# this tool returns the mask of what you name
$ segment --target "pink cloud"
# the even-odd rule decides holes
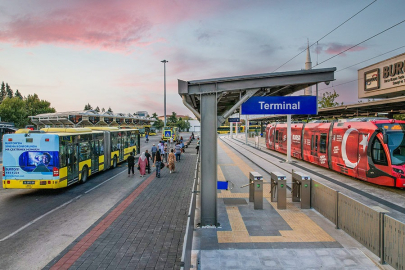
[[[179,22],[198,13],[217,5],[214,0],[202,3],[183,0],[178,1],[160,0],[149,1],[145,0],[123,0],[119,1],[101,0],[74,0],[61,2],[46,0],[35,0],[37,7],[45,7],[36,11],[29,11],[23,15],[19,14],[9,19],[0,29],[0,42],[11,43],[17,46],[33,46],[44,43],[63,45],[74,45],[112,51],[127,51],[136,46],[148,46],[154,43],[166,41],[161,37],[153,37],[151,31],[154,26]]]
[[[346,50],[353,46],[355,44],[346,44],[334,43],[330,43],[324,46],[327,47],[324,49],[326,54],[334,55]],[[357,46],[347,51],[348,52],[360,51],[365,50],[368,48],[364,46]],[[345,53],[340,54],[345,57],[346,53]],[[323,49],[322,47],[321,50]]]

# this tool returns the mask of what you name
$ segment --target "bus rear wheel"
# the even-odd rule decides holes
[[[81,181],[79,182],[84,183],[87,181],[88,177],[88,169],[87,167],[83,167],[82,171],[81,180]]]

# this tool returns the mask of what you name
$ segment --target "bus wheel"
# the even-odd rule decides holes
[[[81,183],[85,183],[87,181],[88,177],[88,169],[87,167],[83,167],[81,178]]]
[[[117,166],[117,156],[114,156],[113,161],[113,168],[116,168]]]

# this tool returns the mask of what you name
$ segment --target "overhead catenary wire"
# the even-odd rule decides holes
[[[378,33],[367,39],[360,42],[355,45],[351,46],[350,48],[346,49],[335,55],[325,60],[314,66],[315,67],[324,63],[332,59],[337,56],[342,54],[365,42],[370,40],[375,37],[397,26],[405,22],[405,20],[402,21]]]
[[[316,44],[324,38],[339,28],[347,22],[356,16],[370,6],[376,2],[378,0],[375,0],[369,4],[365,7],[339,25],[322,37],[315,42],[311,44],[312,45],[308,47],[310,48],[314,45]],[[307,50],[308,49],[304,49],[304,50],[300,52],[289,60],[271,72],[275,72],[276,71],[294,59]],[[317,64],[318,66],[318,63]]]

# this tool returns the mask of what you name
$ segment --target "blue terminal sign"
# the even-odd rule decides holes
[[[231,122],[236,123],[234,122],[239,123],[240,122],[240,118],[228,118],[228,122],[231,123]]]
[[[270,114],[292,114],[296,115],[303,114],[305,115],[310,114],[317,114],[317,101],[316,96],[272,96],[270,97],[252,97],[244,103],[243,102],[242,107],[241,114],[245,115]]]

